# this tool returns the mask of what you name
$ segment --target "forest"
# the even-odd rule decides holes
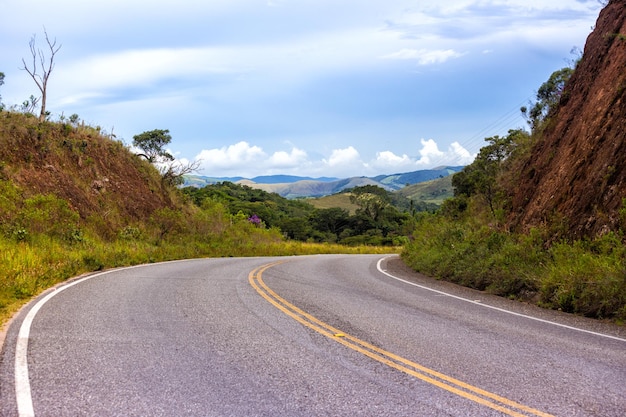
[[[353,214],[341,207],[323,208],[316,208],[304,199],[292,200],[254,188],[229,182],[223,182],[201,188],[187,187],[182,190],[199,208],[208,201],[223,203],[231,215],[248,219],[261,227],[278,229],[285,238],[306,242],[333,243],[349,245],[401,246],[407,242],[406,236],[415,213],[397,207],[393,202],[393,193],[376,186],[366,186],[356,187],[345,191],[351,202],[358,207]]]

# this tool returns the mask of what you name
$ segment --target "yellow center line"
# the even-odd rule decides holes
[[[484,390],[418,364],[345,333],[307,313],[282,298],[266,285],[261,277],[264,271],[285,261],[279,261],[259,267],[249,273],[249,283],[261,296],[281,311],[305,326],[349,348],[381,363],[455,394],[508,415],[518,417],[523,417],[530,415],[541,417],[553,417],[552,415],[540,411]]]

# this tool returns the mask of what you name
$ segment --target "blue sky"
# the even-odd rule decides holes
[[[4,104],[20,103],[38,90],[26,72],[19,70],[22,58],[29,58],[28,40],[36,33],[38,46],[44,47],[43,28],[62,45],[49,84],[48,108],[55,118],[76,113],[90,125],[98,125],[130,145],[135,134],[154,129],[169,129],[173,139],[169,150],[183,162],[201,159],[201,174],[209,176],[246,176],[281,174],[342,177],[399,173],[445,165],[469,164],[488,136],[505,134],[511,128],[526,127],[519,112],[553,71],[569,64],[573,46],[582,49],[601,8],[599,0],[406,0],[109,0],[105,1],[45,0],[0,0],[0,69],[6,76],[0,91]]]

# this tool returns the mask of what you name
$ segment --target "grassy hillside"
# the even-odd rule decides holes
[[[405,173],[390,175],[383,175],[372,178],[379,182],[384,186],[388,186],[395,190],[400,190],[407,186],[450,176],[462,170],[463,166],[457,166],[453,167],[442,167]]]
[[[271,193],[245,185],[227,182],[207,186],[203,188],[185,187],[182,191],[200,207],[207,202],[219,202],[234,216],[241,216],[254,219],[267,227],[276,228],[287,238],[307,242],[317,242],[338,243],[348,245],[400,246],[406,242],[406,231],[412,223],[412,218],[407,210],[399,210],[393,203],[389,192],[377,186],[354,187],[349,193],[340,194],[320,199],[327,203],[327,207],[309,204],[316,201],[311,199],[288,199],[275,193]]]
[[[351,193],[345,192],[317,198],[309,199],[305,200],[310,204],[319,209],[323,209],[338,208],[343,209],[347,211],[353,215],[359,207],[357,204],[351,202],[350,197]]]
[[[39,121],[30,114],[0,111],[0,323],[29,298],[56,283],[83,273],[113,267],[176,259],[212,256],[243,256],[288,255],[312,253],[363,253],[390,252],[395,249],[359,246],[347,247],[287,241],[279,230],[250,222],[246,216],[232,215],[222,203],[208,200],[196,205],[164,179],[155,167],[133,153],[121,142],[102,134],[98,129],[78,123]]]
[[[330,195],[349,189],[356,187],[370,185],[381,185],[374,180],[364,177],[354,177],[352,178],[342,179],[334,181],[328,181],[304,180],[291,183],[258,183],[248,180],[244,180],[238,181],[238,183],[263,190],[272,193],[276,193],[286,198],[293,199],[311,197],[318,197]]]
[[[389,191],[400,190],[410,185],[438,179],[450,176],[462,170],[462,165],[452,167],[440,167],[404,173],[400,173],[389,175],[379,175],[375,177],[356,177],[340,179],[323,177],[319,178],[300,177],[285,175],[279,175],[261,176],[249,179],[239,177],[229,178],[215,178],[192,175],[184,175],[184,186],[202,187],[222,182],[233,182],[275,193],[287,198],[312,198],[336,194],[351,188],[372,185],[380,187]]]
[[[447,199],[453,197],[452,175],[429,181],[411,185],[409,185],[395,192],[395,193],[415,202],[422,202],[440,205]]]
[[[604,207],[604,216],[618,218],[617,225],[613,230],[606,228],[603,233],[593,237],[568,238],[569,223],[577,220],[555,211],[544,211],[542,225],[529,225],[528,230],[516,231],[509,226],[508,219],[515,214],[510,196],[521,186],[536,192],[531,186],[519,182],[519,166],[534,163],[531,151],[533,144],[542,143],[544,129],[540,125],[532,131],[511,130],[507,136],[487,138],[488,144],[481,149],[475,161],[453,177],[454,197],[445,201],[438,213],[419,215],[411,238],[402,255],[407,264],[425,274],[496,294],[536,303],[542,306],[597,318],[608,318],[622,323],[626,318],[626,199],[622,200],[622,207],[614,210]],[[579,194],[572,194],[567,197],[575,204],[579,199]],[[551,112],[540,124],[552,124]]]

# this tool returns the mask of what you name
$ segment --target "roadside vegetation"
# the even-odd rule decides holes
[[[394,194],[376,186],[365,186],[355,187],[334,196],[332,201],[342,205],[324,208],[315,207],[310,200],[289,200],[277,194],[229,182],[224,182],[200,188],[184,187],[183,192],[198,206],[217,203],[223,205],[232,216],[254,219],[260,225],[266,228],[276,228],[286,239],[312,243],[336,243],[348,246],[362,245],[377,246],[401,246],[407,243],[407,235],[413,223],[413,217],[410,211],[401,209],[394,203]],[[410,207],[408,201],[405,206]]]
[[[188,190],[184,192],[177,187],[181,167],[169,164],[157,166],[99,127],[86,126],[76,114],[54,122],[47,119],[42,122],[34,114],[15,109],[0,111],[0,323],[31,297],[55,284],[77,275],[108,268],[186,258],[213,257],[296,255],[330,253],[391,253],[400,251],[397,247],[359,244],[339,245],[326,240],[292,240],[278,227],[288,225],[287,218],[299,210],[303,213],[314,209],[304,202],[275,203],[265,195],[256,195],[260,200],[251,206],[252,191],[231,185],[239,194],[224,199]],[[147,132],[162,141],[164,131]],[[270,211],[259,210],[266,204]],[[260,214],[254,216],[248,209]]]
[[[186,258],[230,256],[264,256],[333,253],[400,253],[407,264],[419,272],[488,292],[578,314],[623,322],[626,318],[626,200],[620,212],[621,228],[593,239],[568,241],[560,230],[566,220],[556,216],[543,226],[520,232],[510,231],[506,222],[510,214],[510,191],[517,185],[519,168],[528,158],[533,144],[539,141],[572,71],[567,69],[556,71],[538,91],[536,104],[522,109],[532,129],[511,130],[506,137],[489,137],[474,162],[452,177],[392,194],[376,186],[357,187],[322,201],[288,200],[278,195],[228,182],[197,188],[179,188],[183,175],[194,171],[195,165],[180,166],[165,149],[171,138],[167,130],[157,129],[135,135],[132,148],[99,127],[85,125],[76,114],[53,121],[43,105],[36,115],[39,99],[32,97],[21,105],[7,107],[0,101],[0,324],[30,298],[53,285],[76,275],[108,268]],[[30,72],[34,80],[47,80],[52,64],[39,77],[35,66]],[[60,48],[46,36],[51,55]],[[0,72],[0,87],[4,82],[4,74]],[[45,96],[46,82],[40,88]],[[30,51],[37,56],[33,43]]]
[[[563,233],[567,220],[556,215],[542,226],[518,233],[509,230],[507,220],[510,215],[510,194],[518,182],[517,174],[522,163],[528,160],[532,145],[539,140],[546,125],[551,122],[552,111],[557,106],[567,80],[572,72],[570,68],[555,72],[539,89],[536,102],[528,109],[522,107],[522,112],[527,115],[531,131],[511,130],[507,136],[487,138],[475,161],[453,177],[454,196],[444,202],[436,214],[422,213],[416,216],[416,225],[402,255],[406,263],[421,273],[499,295],[535,303],[545,307],[602,319],[612,319],[621,324],[626,320],[626,199],[620,212],[621,226],[619,230],[607,232],[593,239],[571,240]]]

